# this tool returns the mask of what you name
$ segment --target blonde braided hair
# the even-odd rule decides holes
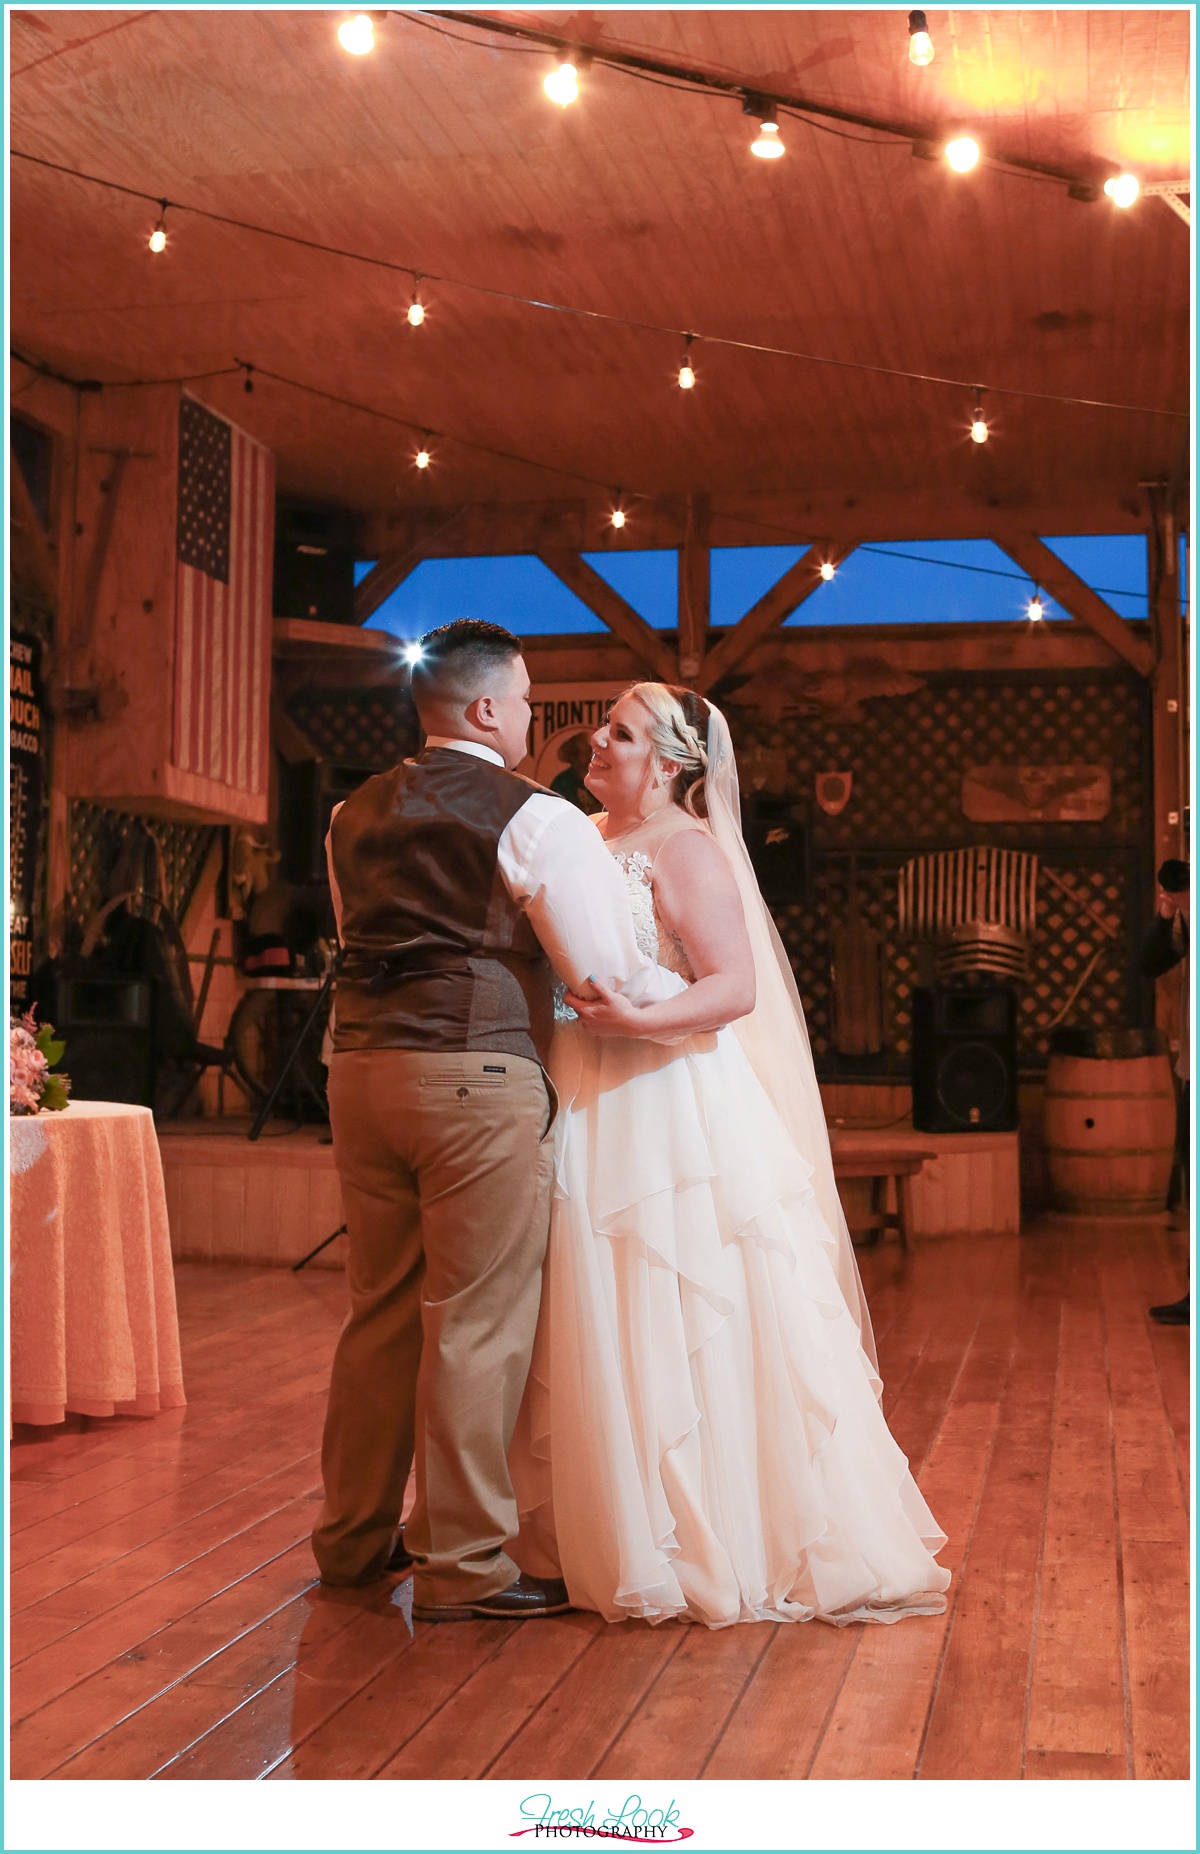
[[[705,817],[704,784],[707,762],[708,704],[692,690],[656,682],[641,682],[631,686],[625,693],[638,699],[651,717],[650,739],[656,762],[676,761],[681,769],[672,782],[671,799],[695,816]]]

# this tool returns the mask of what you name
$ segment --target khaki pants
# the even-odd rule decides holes
[[[552,1107],[543,1072],[535,1062],[503,1053],[432,1053],[388,1048],[333,1054],[328,1088],[334,1147],[347,1216],[351,1310],[336,1348],[323,1444],[324,1508],[313,1534],[313,1551],[326,1582],[352,1584],[380,1573],[390,1551],[415,1450],[417,1493],[404,1540],[414,1559],[414,1595],[425,1604],[475,1601],[506,1587],[519,1573],[504,1549],[519,1528],[506,1457],[527,1378],[539,1307],[553,1174]]]

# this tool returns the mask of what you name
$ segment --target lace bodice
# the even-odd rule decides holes
[[[680,974],[691,983],[694,976],[682,943],[659,915],[654,894],[652,857],[641,849],[632,851],[613,850],[614,859],[624,875],[630,896],[638,948],[654,962]]]
[[[654,857],[666,838],[679,828],[704,828],[688,820],[682,823],[673,810],[659,821],[650,823],[634,837],[630,833],[609,848],[625,880],[629,894],[637,946],[651,961],[677,973],[691,983],[695,977],[682,943],[662,919],[656,905],[653,876]],[[555,986],[555,1019],[560,1022],[574,1021],[576,1015],[563,1002],[564,985]]]

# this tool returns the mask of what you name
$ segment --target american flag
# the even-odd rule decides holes
[[[268,450],[185,394],[181,399],[179,422],[175,676],[173,741],[175,766],[247,793],[266,791],[274,496],[273,458]]]

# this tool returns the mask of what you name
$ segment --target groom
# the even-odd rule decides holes
[[[324,1582],[359,1585],[414,1562],[414,1617],[428,1621],[545,1616],[570,1607],[563,1584],[520,1576],[506,1548],[519,1529],[506,1457],[530,1365],[549,1224],[555,1103],[545,1072],[553,1020],[551,968],[576,989],[594,972],[631,991],[654,970],[636,947],[625,885],[594,827],[578,808],[513,773],[527,749],[530,681],[517,637],[494,624],[461,619],[427,635],[410,679],[426,742],[422,755],[366,782],[334,814],[327,847],[343,960],[328,1089],[334,1148],[347,1217],[351,1309],[335,1354],[322,1454],[325,1500],[312,1543]],[[396,1531],[415,1453],[417,1501],[401,1540]]]

